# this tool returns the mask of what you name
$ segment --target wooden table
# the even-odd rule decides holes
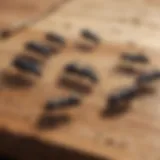
[[[159,69],[160,65],[159,42],[159,1],[120,0],[72,0],[59,8],[56,12],[41,20],[32,26],[7,40],[1,41],[0,47],[1,53],[1,61],[0,66],[2,73],[6,72],[12,68],[10,64],[16,55],[31,54],[24,50],[24,43],[30,40],[35,40],[47,43],[45,39],[45,32],[51,31],[63,35],[67,41],[67,46],[62,49],[60,53],[53,55],[48,59],[43,60],[43,76],[40,78],[34,78],[34,86],[25,88],[14,88],[10,86],[3,81],[1,82],[0,117],[0,126],[18,135],[30,136],[48,144],[58,144],[90,154],[104,158],[119,160],[160,160],[159,150],[160,146],[159,125],[159,101],[160,93],[159,86],[156,86],[155,93],[145,95],[134,100],[130,107],[130,110],[124,114],[113,117],[102,118],[101,113],[105,107],[105,99],[112,91],[133,84],[135,80],[135,76],[128,76],[115,72],[114,68],[117,64],[121,52],[126,51],[143,51],[150,59],[149,69]],[[59,78],[63,72],[63,68],[66,63],[77,60],[90,65],[94,68],[100,80],[98,84],[93,86],[93,92],[83,97],[83,102],[79,107],[54,113],[46,113],[44,110],[44,105],[49,98],[68,94],[70,90],[59,87],[57,83]],[[87,27],[101,37],[102,42],[92,51],[84,52],[76,48],[76,43],[80,38],[80,30]],[[43,114],[64,115],[68,115],[70,119],[69,123],[48,130],[37,128],[37,124]]]

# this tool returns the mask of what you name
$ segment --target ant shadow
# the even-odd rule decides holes
[[[5,87],[12,88],[26,88],[31,87],[34,83],[34,82],[27,78],[19,74],[15,74],[7,73],[3,72],[1,75],[0,80],[1,78],[1,82]]]
[[[46,130],[56,128],[61,125],[64,124],[69,123],[70,121],[70,120],[69,116],[65,115],[49,115],[43,114],[38,121],[37,127],[39,128],[37,129],[41,129]]]
[[[88,94],[92,92],[92,88],[89,86],[82,84],[79,83],[71,80],[69,80],[65,78],[61,78],[59,82],[58,83],[59,86],[62,87],[69,88],[70,90],[70,88],[75,91],[83,94]]]

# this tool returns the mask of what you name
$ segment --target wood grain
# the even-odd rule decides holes
[[[66,35],[74,37],[78,36],[79,30],[83,28],[91,28],[95,32],[99,34],[104,40],[115,43],[134,43],[143,46],[155,48],[159,48],[159,43],[158,43],[160,35],[159,28],[160,30],[159,15],[159,6],[156,2],[160,1],[153,1],[141,0],[143,1],[135,0],[128,0],[130,1],[124,0],[94,0],[94,2],[91,0],[82,0],[80,1],[72,1],[63,6],[56,14],[51,15],[47,18],[34,26],[34,28],[43,30],[54,30],[58,32],[61,32]]]
[[[119,59],[120,53],[124,51],[142,51],[148,56],[151,62],[148,66],[149,70],[160,68],[159,61],[160,61],[159,46],[159,22],[158,18],[159,10],[159,3],[150,1],[102,0],[80,0],[69,2],[60,8],[57,12],[52,14],[47,18],[43,20],[24,32],[14,36],[9,41],[1,41],[0,48],[1,53],[0,57],[4,60],[0,64],[2,73],[10,70],[12,59],[19,54],[32,54],[24,50],[24,44],[29,40],[35,40],[47,43],[45,39],[45,32],[52,31],[63,35],[67,41],[67,45],[59,54],[54,54],[48,59],[44,60],[43,75],[41,78],[34,78],[34,86],[26,88],[11,88],[1,80],[0,119],[0,124],[1,128],[5,128],[14,133],[35,137],[48,144],[57,144],[62,145],[92,154],[115,160],[160,160],[159,149],[160,147],[159,108],[160,87],[157,85],[154,93],[142,96],[133,101],[127,113],[113,117],[108,117],[104,120],[101,116],[101,113],[106,106],[105,102],[106,98],[111,92],[134,83],[135,76],[128,76],[115,72],[114,68],[117,64]],[[97,85],[93,85],[93,93],[83,97],[83,102],[79,107],[54,113],[46,113],[44,110],[44,105],[49,98],[69,94],[69,90],[61,88],[57,85],[57,81],[62,74],[64,65],[73,60],[81,61],[85,64],[91,65],[95,70],[99,77],[100,81]],[[98,34],[102,39],[102,43],[92,51],[88,52],[84,52],[78,49],[75,44],[80,38],[80,30],[83,28],[89,28]],[[63,124],[49,130],[37,128],[37,123],[43,114],[59,115],[64,114],[69,116],[70,120],[69,124]]]
[[[31,21],[42,16],[43,15],[49,10],[51,10],[51,6],[53,11],[54,11],[54,7],[59,6],[59,4],[65,2],[62,0],[47,0],[43,1],[43,0],[38,1],[34,0],[35,1],[30,0],[26,1],[22,0],[4,0],[6,1],[0,0],[0,29],[7,28],[18,23],[26,22],[27,21]]]

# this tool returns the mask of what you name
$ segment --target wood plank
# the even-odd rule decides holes
[[[24,43],[29,40],[37,40],[46,43],[44,32],[52,31],[63,35],[67,40],[67,46],[58,54],[52,56],[48,59],[44,60],[43,77],[35,79],[35,84],[31,87],[21,89],[8,87],[4,82],[1,84],[2,88],[0,92],[1,96],[0,103],[0,124],[1,128],[5,128],[15,133],[35,137],[49,144],[57,144],[62,145],[95,155],[117,160],[159,160],[160,137],[159,134],[160,130],[159,125],[159,101],[160,91],[158,85],[154,93],[140,97],[132,103],[129,111],[116,117],[109,117],[105,119],[101,118],[101,113],[105,107],[105,99],[112,91],[134,83],[135,76],[125,76],[113,71],[118,61],[121,52],[126,51],[142,51],[150,58],[151,62],[148,69],[159,69],[160,54],[159,53],[159,22],[158,18],[159,14],[159,1],[135,1],[131,0],[127,1],[109,0],[80,0],[78,1],[71,1],[60,8],[57,13],[54,13],[47,18],[41,21],[29,29],[13,37],[7,41],[2,41],[0,47],[1,53],[0,57],[4,60],[0,64],[1,71],[3,72],[11,68],[10,64],[15,56],[21,54],[32,54],[24,51]],[[62,74],[64,65],[73,60],[78,60],[90,65],[95,69],[100,79],[99,83],[93,87],[93,93],[83,97],[83,103],[78,108],[66,110],[54,113],[55,115],[64,114],[69,116],[72,120],[67,124],[61,125],[56,128],[45,130],[37,128],[38,121],[43,113],[47,114],[44,110],[45,103],[49,98],[67,94],[71,91],[61,88],[57,85],[58,77]],[[102,39],[102,43],[95,50],[85,53],[76,48],[75,43],[80,39],[79,34],[82,28],[88,28],[96,32]]]
[[[137,48],[125,45],[107,44],[103,43],[92,53],[82,53],[74,47],[74,41],[71,43],[58,55],[54,55],[49,59],[45,61],[44,60],[43,75],[40,79],[35,79],[35,85],[27,88],[11,88],[7,85],[2,84],[1,97],[0,101],[1,105],[0,110],[1,117],[0,121],[0,125],[16,133],[21,133],[31,135],[48,142],[61,144],[94,154],[107,157],[114,159],[132,159],[136,160],[145,159],[147,160],[154,156],[157,160],[159,157],[159,121],[159,90],[158,87],[154,95],[149,95],[141,97],[134,101],[131,108],[128,112],[118,116],[115,118],[109,118],[105,119],[101,118],[101,113],[105,106],[105,99],[110,92],[114,90],[133,83],[135,77],[126,77],[120,74],[114,73],[113,69],[118,59],[120,52],[132,49],[135,50],[140,50]],[[71,122],[50,130],[39,130],[36,125],[41,116],[44,112],[44,106],[47,99],[69,93],[70,90],[60,89],[57,83],[57,76],[60,76],[63,70],[63,66],[72,60],[78,60],[90,65],[95,68],[100,78],[100,83],[94,87],[94,92],[88,96],[84,97],[82,105],[77,108],[56,113],[54,114],[67,114],[71,118]],[[23,44],[28,40],[37,40],[45,42],[43,32],[27,31],[5,42],[1,48],[3,51],[1,55],[2,62],[0,67],[6,70],[12,67],[9,65],[14,57],[19,54],[24,54],[23,49]],[[150,68],[159,68],[159,60],[160,56],[156,50],[149,50],[144,48],[144,50],[153,63],[150,66]],[[113,141],[113,144],[108,144],[110,140]],[[10,45],[13,47],[6,47]]]
[[[52,8],[53,11],[55,9],[53,8],[60,5],[58,4],[65,2],[62,0],[47,0],[43,1],[43,0],[38,1],[34,0],[35,1],[29,0],[30,1],[18,0],[13,1],[11,0],[4,0],[6,1],[0,0],[0,29],[7,28],[13,25],[18,24],[24,22],[31,21],[41,16],[45,13]]]
[[[101,36],[104,40],[115,43],[133,43],[144,46],[148,47],[159,48],[160,24],[159,19],[160,5],[156,4],[160,1],[156,1],[142,0],[143,1],[135,0],[130,0],[128,1],[124,0],[118,1],[120,0],[94,0],[94,2],[91,0],[80,0],[78,1],[72,1],[63,6],[56,14],[51,15],[46,19],[36,24],[34,28],[44,30],[42,31],[48,30],[52,30],[63,33],[63,34],[68,36],[77,37],[79,32],[83,28],[90,28]]]

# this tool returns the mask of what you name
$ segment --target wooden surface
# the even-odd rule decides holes
[[[1,60],[0,67],[3,74],[11,68],[10,64],[12,60],[16,55],[25,53],[29,55],[24,49],[23,44],[29,40],[37,40],[46,43],[44,32],[51,31],[57,32],[63,35],[67,40],[68,44],[61,52],[52,56],[48,59],[44,60],[43,77],[35,79],[35,83],[32,87],[24,88],[12,88],[1,80],[0,119],[0,126],[18,134],[31,135],[49,144],[53,143],[77,149],[95,155],[117,160],[160,160],[159,150],[160,146],[159,125],[159,106],[160,90],[158,84],[154,93],[140,97],[131,104],[130,109],[126,113],[112,117],[102,118],[101,113],[105,107],[105,99],[109,93],[117,89],[133,84],[135,76],[128,76],[115,72],[114,69],[118,61],[121,51],[144,51],[151,61],[149,69],[159,68],[160,55],[159,52],[159,23],[158,19],[159,9],[159,1],[150,1],[102,0],[79,0],[77,1],[71,1],[64,5],[55,13],[33,26],[29,29],[5,41],[1,41],[0,47],[1,53]],[[70,119],[69,123],[60,125],[52,129],[37,128],[37,124],[39,120],[44,113],[44,103],[51,97],[55,97],[69,93],[69,91],[59,87],[57,83],[59,76],[62,74],[64,65],[73,60],[77,60],[81,61],[85,64],[90,64],[96,71],[100,80],[98,84],[93,87],[93,92],[83,97],[83,102],[79,107],[54,113],[49,113],[57,116],[63,114],[68,115]],[[82,28],[88,28],[96,32],[102,39],[102,43],[95,50],[88,53],[84,53],[75,47],[75,43],[79,38],[79,33]],[[1,79],[4,77],[2,73]]]
[[[43,15],[45,15],[47,12],[52,10],[55,11],[55,8],[60,7],[58,6],[62,4],[66,1],[64,0],[44,0],[46,1],[40,0],[38,1],[34,0],[35,1],[30,0],[26,1],[22,0],[4,0],[6,1],[0,0],[0,29],[8,28],[9,27],[13,25],[18,24],[23,22],[32,21],[36,19],[37,19]]]
[[[36,25],[35,24],[34,28],[43,30],[54,30],[58,32],[61,32],[68,36],[76,37],[80,29],[85,27],[90,28],[97,33],[107,41],[110,41],[116,43],[124,43],[133,42],[139,45],[150,47],[159,48],[159,43],[158,43],[160,35],[159,11],[160,5],[159,6],[160,1],[156,0],[155,1],[149,0],[93,0],[79,0],[77,1],[72,1],[61,7],[57,13],[50,16]]]

